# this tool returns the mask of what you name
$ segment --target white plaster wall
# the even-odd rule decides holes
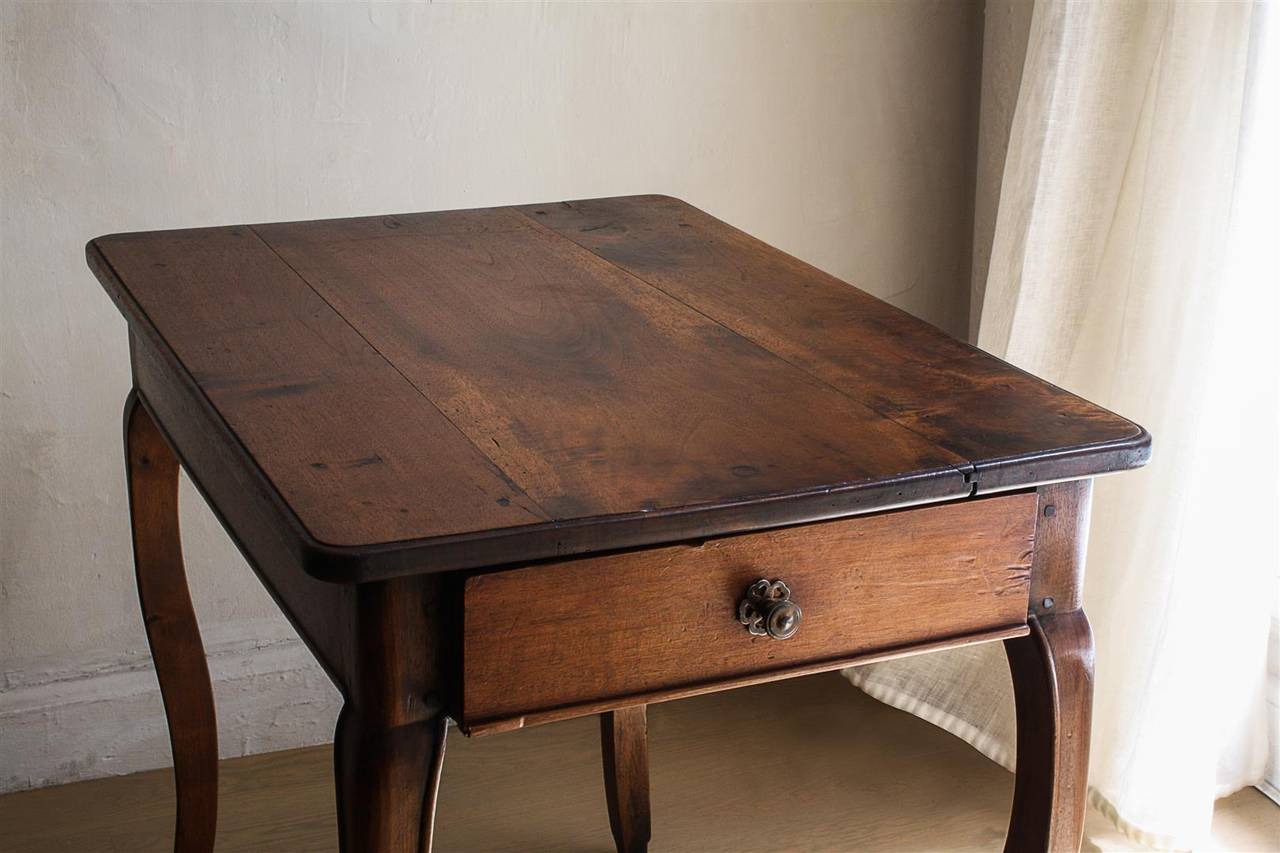
[[[0,8],[0,680],[0,791],[163,765],[168,748],[135,600],[122,476],[119,412],[129,384],[125,326],[82,261],[85,240],[103,232],[488,205],[643,192],[675,194],[955,332],[966,331],[980,13],[970,2],[593,4],[25,3],[5,0]],[[194,492],[185,484],[183,521],[193,593],[213,663],[226,755],[319,742],[329,738],[337,704],[332,691]]]

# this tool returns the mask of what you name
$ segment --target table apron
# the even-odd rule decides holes
[[[1030,491],[681,544],[476,574],[457,585],[462,625],[456,653],[460,682],[454,715],[467,732],[493,731],[799,675],[959,645],[1025,635],[1038,505],[1037,493]],[[739,606],[750,587],[759,580],[782,581],[801,614],[799,627],[789,639],[752,635],[740,620]]]

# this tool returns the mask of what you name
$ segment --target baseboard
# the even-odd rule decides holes
[[[32,672],[6,674],[6,684],[0,688],[0,794],[15,791],[170,766],[171,754],[158,687],[149,657],[143,652],[108,661],[90,661]],[[301,641],[291,635],[264,640],[225,639],[205,642],[218,715],[220,755],[225,758],[331,742],[342,699]]]

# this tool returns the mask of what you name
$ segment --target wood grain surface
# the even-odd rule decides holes
[[[447,721],[445,714],[447,629],[452,617],[441,589],[449,579],[440,575],[422,575],[352,586],[353,607],[347,632],[352,670],[341,686],[345,701],[335,730],[334,753],[339,832],[343,853],[431,853],[437,796],[442,774]]]
[[[965,460],[932,444],[580,247],[505,210],[470,212],[464,232],[453,231],[451,213],[399,217],[376,238],[337,239],[306,224],[258,227],[263,239],[490,458],[553,519],[570,519],[728,501],[924,471],[951,472]]]
[[[1092,499],[1092,479],[1049,484],[1039,487],[1040,505],[1032,576],[1030,612],[1039,615],[1076,610],[1083,606],[1083,588]]]
[[[481,728],[502,720],[526,721],[549,709],[592,705],[593,701],[650,695],[682,686],[715,683],[811,663],[852,658],[858,654],[966,636],[1025,624],[1037,496],[1032,492],[971,501],[613,555],[592,557],[470,577],[464,587],[462,726]],[[797,634],[786,641],[750,635],[737,619],[737,606],[750,584],[760,578],[783,579],[805,615]]]
[[[439,535],[546,520],[451,423],[304,281],[295,275],[249,228],[226,228],[112,239],[112,264],[128,272],[132,292],[192,378],[318,541],[344,545],[412,538],[426,528]],[[422,489],[427,476],[451,488]]]
[[[1086,808],[1094,674],[1094,648],[1091,628],[1081,604],[1091,505],[1092,481],[1082,480],[1039,487],[1040,508],[1032,566],[1029,635],[1005,641],[1015,697],[1017,720],[1017,775],[1011,819],[1005,847],[1008,853],[1074,851],[1080,848]]]
[[[1043,466],[1053,466],[1055,478],[1091,473],[1075,467],[1129,468],[1146,453],[1146,437],[1141,427],[951,337],[900,310],[750,236],[677,199],[662,195],[523,206],[520,211],[831,385],[887,417],[965,458],[974,466],[978,490],[1045,480]],[[1072,460],[1073,453],[1090,459]]]
[[[636,705],[600,714],[602,757],[606,796],[610,825],[618,853],[645,853],[651,836],[648,742],[646,706]]]
[[[213,438],[164,422],[179,451],[201,441],[221,447],[219,467],[191,470],[198,480],[250,479],[269,488],[268,533],[231,529],[246,551],[265,550],[257,536],[283,537],[305,571],[326,580],[359,581],[634,547],[820,520],[1131,467],[1147,458],[1148,436],[1132,423],[1035,379],[674,199],[648,196],[547,205],[115,235],[89,242],[88,262],[125,316],[156,372],[137,380],[144,397],[173,397],[173,409],[209,409]]]
[[[1055,853],[1080,850],[1085,821],[1094,675],[1094,652],[1092,632],[1083,609],[1030,619],[1031,634],[1005,641],[1014,690],[1017,722],[1017,776],[1005,849],[1006,853]]]
[[[176,801],[173,849],[179,853],[210,853],[214,850],[218,793],[218,747],[214,698],[206,659],[186,579],[179,525],[178,498],[178,460],[136,394],[129,394],[124,408],[124,430],[129,502],[138,593],[149,646],[166,713],[172,756]]]

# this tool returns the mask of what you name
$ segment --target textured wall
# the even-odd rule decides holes
[[[120,446],[120,409],[128,384],[125,325],[84,266],[82,245],[95,234],[112,231],[446,208],[642,192],[674,194],[952,331],[965,333],[967,310],[980,19],[978,5],[966,2],[807,4],[523,4],[5,3],[0,8],[0,253],[3,257],[0,359],[0,790],[164,764],[167,749],[132,584]],[[184,527],[193,593],[214,664],[227,755],[315,742],[329,737],[337,700],[198,497],[184,485]]]

